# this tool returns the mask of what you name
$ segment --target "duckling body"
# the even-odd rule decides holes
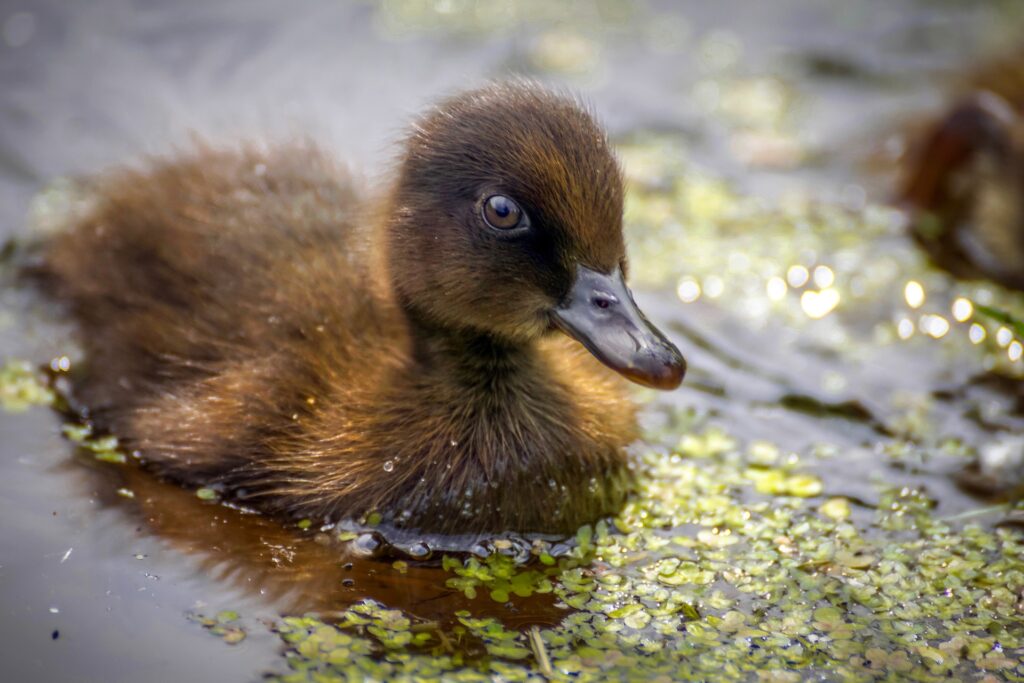
[[[155,471],[191,485],[221,484],[244,503],[275,513],[336,520],[375,511],[396,523],[430,532],[567,531],[618,509],[630,485],[625,447],[635,436],[633,410],[619,378],[554,328],[566,329],[611,368],[656,386],[677,383],[683,372],[658,333],[648,346],[631,321],[619,322],[635,349],[663,355],[620,359],[623,346],[603,339],[565,303],[583,274],[615,273],[625,263],[621,235],[621,179],[597,125],[571,102],[526,85],[500,85],[453,98],[423,118],[408,141],[393,184],[378,200],[364,200],[348,176],[312,146],[198,152],[139,171],[123,171],[100,182],[92,211],[47,247],[46,266],[55,295],[67,302],[81,329],[89,367],[75,389],[95,420],[111,429]],[[584,315],[606,314],[608,301],[598,301]],[[514,193],[520,203],[494,199],[497,192]],[[509,228],[511,206],[522,218]]]
[[[961,277],[985,277],[1011,288],[1024,289],[1024,119],[1020,116],[1024,106],[1024,53],[1016,53],[983,66],[966,79],[965,93],[944,112],[914,147],[900,193],[903,200],[917,213],[911,232],[938,265]]]

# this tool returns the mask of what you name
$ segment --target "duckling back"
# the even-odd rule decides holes
[[[45,280],[78,321],[88,364],[76,383],[76,394],[96,421],[124,437],[149,460],[187,481],[203,481],[265,451],[267,431],[280,431],[280,416],[303,406],[316,379],[301,371],[303,357],[315,352],[316,340],[328,332],[336,349],[357,348],[361,334],[384,333],[386,307],[368,282],[369,235],[360,230],[359,217],[364,209],[350,180],[314,147],[294,147],[261,152],[251,149],[235,152],[202,149],[180,159],[159,163],[148,169],[119,171],[95,185],[92,211],[48,245],[45,257]],[[293,389],[288,377],[306,385]]]
[[[148,169],[119,171],[97,182],[94,192],[95,207],[76,225],[49,244],[44,262],[56,294],[68,304],[83,328],[82,338],[92,372],[82,387],[86,401],[95,411],[130,406],[174,383],[193,380],[217,372],[221,364],[272,352],[281,338],[313,334],[325,293],[330,293],[332,314],[359,300],[344,294],[364,280],[366,237],[356,233],[356,217],[361,208],[350,182],[313,148],[281,149],[267,153],[200,150],[180,160],[160,163]]]

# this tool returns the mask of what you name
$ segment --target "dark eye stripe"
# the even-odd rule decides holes
[[[501,230],[509,230],[517,227],[523,222],[523,212],[515,201],[505,195],[492,195],[484,201],[481,212],[484,220],[490,227]]]

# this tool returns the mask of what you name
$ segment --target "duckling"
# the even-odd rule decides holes
[[[939,266],[960,277],[991,279],[1007,287],[1024,290],[1024,124],[1019,113],[1024,97],[1019,80],[1021,55],[1010,70],[1003,61],[974,77],[979,87],[959,99],[931,128],[918,145],[900,191],[901,199],[915,212],[912,234]],[[1008,78],[997,78],[1004,71]]]
[[[88,366],[76,381],[76,395],[98,425],[110,430],[153,471],[188,485],[219,486],[240,502],[271,514],[322,520],[354,519],[375,511],[389,524],[432,533],[536,532],[566,533],[619,509],[630,489],[633,474],[624,447],[636,438],[635,413],[621,378],[666,391],[679,386],[686,367],[679,350],[640,312],[626,283],[622,174],[604,131],[576,101],[527,82],[494,84],[449,98],[419,118],[405,139],[390,183],[376,199],[364,197],[352,179],[312,144],[228,151],[209,148],[101,178],[90,211],[44,247],[43,266],[48,292],[67,305],[79,328]]]

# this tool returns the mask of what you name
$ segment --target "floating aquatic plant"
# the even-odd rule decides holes
[[[0,407],[9,412],[20,412],[37,405],[47,406],[52,405],[55,399],[55,393],[46,385],[39,371],[28,362],[15,359],[7,359],[0,369]]]
[[[243,641],[248,634],[240,622],[240,617],[237,612],[230,610],[224,610],[211,617],[193,613],[188,614],[188,618],[200,624],[211,633],[220,637],[227,644],[234,645]]]
[[[542,657],[553,680],[744,680],[795,681],[811,675],[833,680],[943,680],[990,676],[990,680],[1024,679],[1024,544],[1018,532],[953,525],[933,517],[934,502],[919,490],[887,487],[866,522],[854,523],[848,499],[815,495],[786,486],[758,487],[763,478],[749,477],[751,468],[787,480],[802,476],[798,470],[765,467],[766,444],[746,450],[716,429],[686,437],[677,449],[643,456],[644,484],[640,495],[611,523],[581,530],[573,550],[559,559],[521,565],[499,553],[482,559],[445,557],[449,587],[479,598],[514,602],[549,590],[567,610],[557,627],[516,630],[466,611],[456,613],[454,625],[418,624],[413,617],[370,601],[355,605],[336,619],[288,618],[279,626],[292,670],[279,680],[538,680]]]
[[[127,457],[120,449],[117,437],[112,435],[94,435],[93,428],[90,424],[67,423],[62,426],[62,432],[67,439],[73,442],[80,448],[86,451],[92,452],[96,460],[116,464],[123,464],[127,461]]]

